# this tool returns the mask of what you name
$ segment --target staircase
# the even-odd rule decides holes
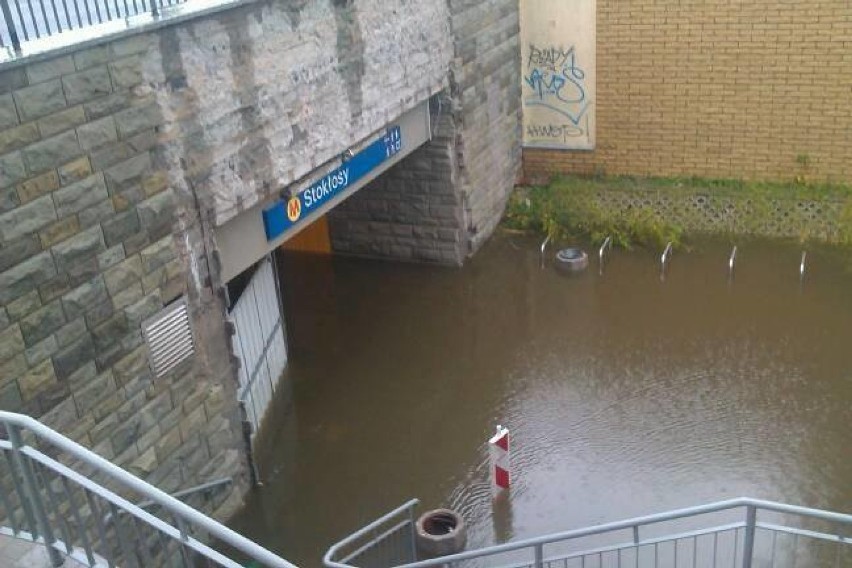
[[[296,568],[292,564],[175,498],[163,492],[28,416],[0,411],[0,426],[4,431],[0,444],[0,534],[30,541],[44,546],[52,566],[62,566],[66,559],[88,567],[140,567],[171,566],[180,567],[215,566],[241,568],[245,563],[272,568]],[[230,557],[214,547],[235,551]],[[157,515],[147,511],[156,507]]]

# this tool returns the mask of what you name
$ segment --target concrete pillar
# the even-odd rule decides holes
[[[449,74],[450,89],[431,101],[433,140],[337,208],[330,216],[332,247],[338,253],[403,260],[459,265],[479,248],[496,228],[521,167],[521,131],[519,16],[517,0],[492,0],[478,3],[450,1],[455,56]]]

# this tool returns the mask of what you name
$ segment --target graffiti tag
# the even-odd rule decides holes
[[[579,63],[575,47],[566,48],[554,46],[542,47],[530,43],[524,79],[527,92],[524,101],[525,106],[541,106],[558,113],[569,121],[581,133],[572,136],[582,136],[581,124],[590,106],[587,96],[585,81],[586,74]]]

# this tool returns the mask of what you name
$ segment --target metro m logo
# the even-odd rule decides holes
[[[300,218],[301,214],[302,206],[300,198],[297,196],[291,198],[288,202],[287,207],[287,213],[288,219],[292,222],[296,222]]]

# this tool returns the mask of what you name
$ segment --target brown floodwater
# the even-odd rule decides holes
[[[847,252],[810,249],[806,279],[799,283],[799,246],[762,242],[741,242],[733,281],[726,275],[730,244],[711,241],[674,254],[665,281],[660,281],[659,252],[613,252],[600,276],[594,252],[589,270],[570,278],[539,264],[538,241],[498,234],[462,270],[331,257],[287,256],[281,263],[290,357],[285,381],[262,433],[258,457],[263,484],[231,525],[301,566],[317,566],[328,545],[410,498],[419,497],[425,507],[446,506],[459,510],[470,524],[469,546],[477,546],[738,496],[750,496],[848,512],[852,510],[852,285]],[[514,484],[508,501],[493,510],[488,474],[486,442],[498,422],[512,429]]]

